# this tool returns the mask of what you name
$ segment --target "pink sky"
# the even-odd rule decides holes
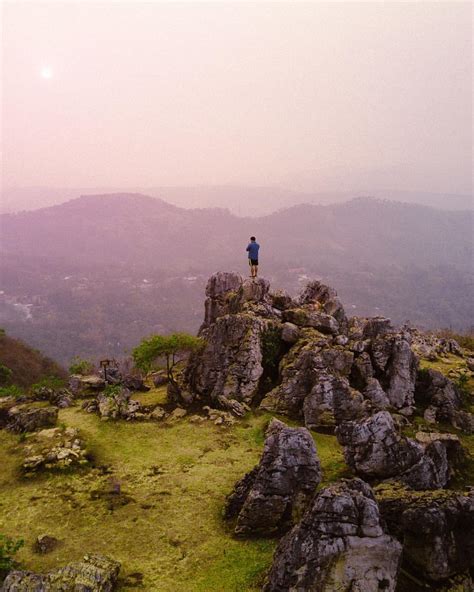
[[[347,190],[347,186],[361,181],[394,188],[467,193],[472,190],[472,75],[471,2],[207,3],[81,2],[3,2],[2,7],[2,186],[11,187],[34,185],[55,186],[124,186],[212,184],[237,183],[305,188],[308,183],[320,189]],[[43,68],[51,68],[51,78],[41,76]]]

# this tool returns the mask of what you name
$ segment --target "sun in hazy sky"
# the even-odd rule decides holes
[[[49,66],[42,66],[40,72],[41,77],[44,79],[51,79],[53,75],[53,71],[51,67]]]

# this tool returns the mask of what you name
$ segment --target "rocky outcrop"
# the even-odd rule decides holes
[[[446,338],[440,337],[431,333],[426,333],[421,331],[414,327],[409,326],[405,326],[404,330],[410,333],[414,350],[419,356],[429,360],[435,361],[441,356],[446,356],[450,354],[463,358],[463,354],[462,350],[457,341],[451,338]]]
[[[425,408],[424,417],[429,423],[446,422],[468,433],[474,433],[474,415],[462,409],[462,401],[461,394],[455,384],[448,378],[438,371],[433,369],[418,371],[416,386],[416,402]]]
[[[81,375],[71,375],[69,378],[69,388],[74,395],[75,396],[86,396],[89,394],[95,394],[99,391],[104,389],[106,385],[105,381],[102,377],[95,375]]]
[[[6,429],[16,433],[32,432],[36,430],[48,427],[52,427],[56,424],[58,416],[58,408],[51,406],[41,407],[27,404],[11,407],[8,411],[8,418],[6,424]]]
[[[403,554],[404,566],[406,570],[426,580],[439,583],[446,579],[474,568],[474,490],[464,494],[456,491],[429,492],[417,493],[391,486],[380,485],[376,489],[376,496],[382,516],[386,522],[389,532],[403,543]]]
[[[356,474],[364,478],[373,479],[384,479],[396,477],[414,489],[434,489],[446,487],[453,472],[453,466],[462,455],[462,450],[458,437],[447,434],[417,434],[416,440],[400,435],[389,412],[382,411],[362,421],[349,421],[341,423],[336,430],[338,440],[344,447],[344,456],[347,463]]]
[[[264,371],[262,361],[262,336],[268,326],[265,320],[247,313],[241,313],[233,315],[226,315],[219,318],[205,331],[206,347],[193,358],[187,372],[187,381],[193,392],[204,401],[216,402],[220,403],[220,399],[229,400],[236,400],[242,403],[250,404],[258,393],[259,383]]]
[[[62,568],[57,569],[44,574],[37,574],[32,572],[15,570],[9,573],[5,580],[1,589],[2,592],[63,592],[67,591],[96,592],[110,592],[114,589],[117,582],[120,569],[120,563],[104,556],[98,555],[86,555],[82,561],[71,563]]]
[[[149,409],[143,407],[137,400],[131,399],[131,392],[123,386],[116,385],[111,391],[99,393],[95,400],[87,401],[83,404],[83,409],[91,413],[98,413],[101,418],[105,420],[111,419],[138,420],[150,418]]]
[[[279,544],[263,592],[309,591],[332,592],[336,590],[374,592],[384,591],[391,592],[395,590],[399,562],[402,548],[395,538],[384,533],[380,519],[379,510],[371,488],[359,478],[334,484],[321,490],[314,498],[299,524],[286,534]]]
[[[25,445],[25,456],[22,465],[23,472],[31,473],[46,469],[64,469],[83,465],[87,463],[87,452],[84,443],[80,437],[78,430],[73,428],[49,428],[28,436]]]
[[[334,289],[325,285],[318,281],[312,281],[308,283],[298,299],[298,304],[302,306],[311,306],[315,305],[326,314],[334,318],[337,322],[341,333],[347,332],[347,318],[343,307]]]
[[[358,419],[380,410],[391,409],[409,416],[413,413],[416,374],[418,362],[405,335],[395,332],[387,318],[363,319],[354,318],[349,323],[348,336],[340,334],[335,337],[310,328],[300,328],[299,338],[280,363],[280,383],[262,399],[261,407],[267,410],[286,414],[305,421],[305,425],[311,428],[333,426],[347,419]]]
[[[226,515],[228,519],[237,517],[235,531],[236,535],[270,535],[290,526],[294,516],[300,514],[311,497],[321,480],[321,469],[314,442],[308,430],[304,428],[293,428],[286,426],[283,422],[273,419],[268,426],[263,454],[258,466],[240,480],[227,500]]]
[[[40,387],[33,392],[32,399],[40,401],[47,401],[54,406],[61,408],[65,408],[74,405],[74,401],[75,397],[71,391],[65,388],[55,389],[47,387]]]

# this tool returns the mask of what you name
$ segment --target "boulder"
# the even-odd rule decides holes
[[[226,509],[226,518],[237,518],[235,530],[236,535],[270,535],[289,527],[294,517],[302,512],[321,480],[321,472],[319,460],[314,442],[308,430],[304,428],[292,428],[278,420],[272,419],[267,429],[263,455],[258,466],[240,480],[228,498]]]
[[[98,411],[101,418],[109,418],[111,419],[126,418],[131,394],[128,389],[121,388],[115,392],[107,393],[100,393],[97,398]]]
[[[317,310],[312,309],[308,307],[300,307],[283,311],[282,318],[285,322],[289,322],[300,327],[311,327],[325,334],[337,335],[339,331],[339,322],[332,316]]]
[[[277,309],[281,311],[290,308],[294,307],[295,303],[291,297],[286,291],[282,290],[278,290],[270,293],[270,298],[272,306]]]
[[[127,389],[131,391],[146,392],[150,390],[150,387],[146,386],[143,379],[140,376],[128,374],[121,377],[121,384]]]
[[[337,292],[332,288],[318,281],[311,281],[305,287],[298,299],[298,304],[303,306],[317,304],[324,313],[334,318],[337,322],[341,333],[347,332],[348,323],[346,315],[342,304],[337,295]]]
[[[167,375],[163,372],[157,372],[152,375],[152,380],[155,387],[159,387],[167,384],[168,383],[168,379]]]
[[[45,554],[49,553],[58,547],[60,541],[54,537],[46,534],[43,534],[38,536],[35,542],[34,547],[34,552],[41,554]]]
[[[218,317],[231,313],[231,304],[232,300],[236,295],[243,282],[243,278],[239,274],[231,272],[217,272],[209,278],[206,288],[205,313],[205,318],[200,330],[201,331],[213,324]]]
[[[429,423],[440,422],[445,422],[450,423],[455,427],[469,433],[474,433],[474,416],[470,413],[462,409],[462,399],[459,390],[453,382],[439,371],[433,369],[423,370],[418,372],[417,377],[415,395],[415,400],[420,406],[425,407],[425,418]]]
[[[402,474],[420,460],[423,455],[423,449],[421,445],[410,439],[399,435],[390,413],[386,411],[381,411],[360,422],[354,421],[346,421],[337,427],[336,432],[338,440],[344,447],[344,456],[347,463],[359,476],[366,478],[378,478],[383,479]]]
[[[388,386],[386,390],[387,396],[391,406],[396,409],[409,408],[413,408],[414,404],[414,399],[415,387],[418,365],[418,359],[416,355],[412,350],[409,341],[402,335],[397,335],[390,341],[391,351],[386,371],[388,380]]]
[[[6,428],[10,431],[17,433],[32,432],[47,427],[51,427],[56,424],[58,416],[58,408],[53,406],[42,407],[25,405],[20,405],[9,409]]]
[[[281,336],[282,340],[286,343],[293,344],[297,342],[300,337],[300,331],[298,327],[294,324],[289,322],[285,322],[282,326],[282,332]]]
[[[433,582],[439,583],[457,574],[462,574],[474,568],[474,490],[464,493],[453,491],[440,491],[435,495],[431,492],[411,492],[405,489],[383,484],[375,489],[376,498],[389,532],[403,543],[403,554],[404,568],[419,578],[427,580],[427,588]]]
[[[359,476],[370,479],[384,479],[396,477],[414,489],[434,489],[446,487],[453,472],[453,466],[464,456],[458,437],[447,434],[417,434],[416,440],[400,435],[389,412],[381,411],[362,421],[347,421],[340,424],[336,430],[337,439],[344,447],[344,456],[347,463]]]
[[[83,465],[88,462],[86,449],[83,441],[80,437],[78,430],[73,428],[51,428],[42,430],[27,437],[24,450],[25,455],[22,464],[23,471],[27,473],[32,473],[46,469],[64,469]]]
[[[120,569],[120,563],[104,556],[98,555],[86,555],[82,561],[71,563],[61,568],[53,570],[45,574],[37,574],[32,572],[16,570],[10,572],[3,583],[2,592],[64,592],[68,591],[87,592],[110,592],[114,589],[117,582]]]
[[[53,405],[59,408],[65,408],[74,405],[74,394],[68,389],[63,388],[59,389],[54,389],[46,387],[40,387],[33,392],[33,399],[36,400],[48,401]]]
[[[430,433],[420,432],[416,434],[416,441],[422,445],[424,453],[420,460],[404,473],[399,479],[413,489],[418,490],[434,489],[443,488],[447,486],[454,472],[454,467],[464,459],[464,452],[459,439],[457,436],[450,434]]]
[[[333,592],[337,590],[365,592],[395,592],[398,570],[402,547],[395,538],[384,533],[381,522],[378,507],[371,488],[359,479],[341,481],[323,489],[315,496],[299,524],[284,536],[278,545],[266,583],[263,588],[264,592],[304,591]]]

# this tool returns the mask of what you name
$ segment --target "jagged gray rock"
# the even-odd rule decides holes
[[[317,281],[311,281],[306,286],[298,299],[298,303],[303,306],[314,304],[318,304],[324,313],[336,319],[341,333],[347,332],[348,321],[342,304],[337,295],[337,292],[332,288]]]
[[[302,332],[301,338],[298,342],[283,359],[280,365],[281,383],[271,391],[267,393],[261,403],[261,408],[304,419],[307,427],[315,427],[319,425],[334,425],[336,416],[334,392],[336,391],[340,399],[346,393],[348,407],[352,402],[353,390],[349,388],[348,382],[341,380],[350,374],[354,354],[340,346],[330,347],[330,338],[313,329],[306,328]]]
[[[46,387],[41,387],[34,390],[32,396],[34,400],[39,400],[48,401],[54,406],[61,408],[65,408],[74,405],[74,394],[70,390],[61,388],[62,389],[54,389]]]
[[[156,415],[152,417],[151,415],[152,409],[142,406],[138,400],[131,399],[131,393],[128,389],[121,385],[115,385],[113,391],[99,393],[95,399],[84,402],[82,408],[91,413],[98,413],[102,420],[117,419],[132,420],[153,419],[157,419]]]
[[[8,574],[1,588],[1,592],[112,592],[117,582],[120,569],[120,563],[104,556],[98,555],[86,555],[82,561],[71,563],[63,567],[44,574],[38,574],[27,571],[14,570]]]
[[[277,547],[267,581],[263,588],[264,592],[312,591],[323,592],[333,592],[337,590],[365,592],[394,592],[402,547],[396,539],[384,533],[380,520],[379,511],[371,488],[359,478],[345,481],[324,488],[314,498],[299,524],[286,534]]]
[[[351,421],[344,422],[336,428],[336,433],[338,440],[344,447],[344,456],[347,463],[359,476],[370,478],[386,478],[402,474],[422,458],[423,454],[423,449],[421,445],[408,438],[399,435],[395,427],[391,414],[386,411],[381,411],[361,422]]]
[[[422,577],[432,582],[441,582],[446,579],[474,568],[474,491],[463,493],[452,491],[437,492],[435,497],[432,492],[411,492],[402,488],[380,485],[375,491],[381,514],[387,525],[389,532],[404,544],[403,556],[405,568],[415,574],[418,579]]]
[[[58,416],[58,408],[53,406],[41,407],[26,405],[18,405],[20,406],[11,407],[8,412],[8,419],[6,425],[6,429],[13,432],[18,433],[30,432],[47,427],[51,427],[56,424]]]
[[[344,447],[344,456],[348,465],[361,477],[384,479],[396,477],[414,489],[434,489],[446,487],[452,474],[453,467],[462,457],[462,448],[458,437],[450,434],[433,434],[417,433],[416,440],[400,435],[389,412],[381,411],[362,421],[347,421],[340,424],[336,430],[337,439]]]
[[[387,396],[390,403],[394,408],[399,410],[404,409],[412,410],[414,406],[414,397],[415,387],[418,365],[418,360],[416,355],[412,350],[410,344],[405,335],[397,335],[390,341],[391,349],[387,370],[388,381]]]
[[[205,332],[206,345],[203,350],[193,357],[187,370],[186,378],[191,390],[199,396],[203,401],[220,402],[220,398],[231,399],[250,404],[257,393],[260,379],[263,373],[261,337],[268,325],[265,320],[248,313],[239,313],[234,315],[226,315],[218,318]]]
[[[419,371],[417,377],[415,397],[418,404],[426,407],[424,416],[429,423],[444,422],[450,423],[455,427],[469,433],[474,433],[474,415],[462,409],[462,401],[460,391],[453,382],[438,371],[433,369]]]
[[[273,418],[267,429],[263,455],[258,466],[240,480],[227,500],[226,518],[238,517],[235,529],[237,535],[269,535],[289,527],[295,514],[301,513],[307,503],[314,493],[321,480],[320,464],[315,445],[310,433],[306,428],[292,428]]]
[[[283,311],[282,318],[285,322],[289,322],[300,327],[310,327],[316,329],[322,333],[336,335],[339,333],[339,323],[335,318],[327,314],[317,310],[313,310],[307,307],[305,308],[302,307]]]

